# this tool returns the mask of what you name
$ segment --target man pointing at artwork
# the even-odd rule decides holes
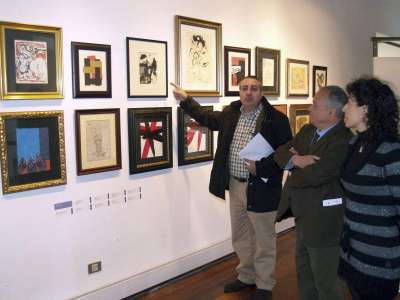
[[[256,299],[272,299],[272,289],[275,284],[276,239],[275,224],[275,219],[281,191],[282,171],[272,160],[265,157],[256,161],[245,161],[239,157],[239,153],[259,132],[262,139],[274,149],[289,141],[292,137],[287,117],[272,106],[263,95],[260,81],[251,75],[240,80],[239,87],[240,100],[234,101],[221,111],[206,111],[180,87],[171,83],[175,87],[174,92],[175,98],[180,101],[180,105],[184,111],[202,125],[219,132],[218,143],[211,173],[209,188],[210,192],[216,196],[225,199],[225,190],[229,189],[232,242],[235,251],[239,258],[240,262],[236,269],[238,276],[236,280],[225,285],[224,292],[229,293],[256,286]]]

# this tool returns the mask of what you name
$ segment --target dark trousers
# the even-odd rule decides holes
[[[391,298],[385,298],[381,296],[377,296],[379,297],[363,294],[359,291],[354,288],[350,282],[346,282],[347,285],[349,289],[352,299],[353,300],[391,300],[395,299],[395,297]]]

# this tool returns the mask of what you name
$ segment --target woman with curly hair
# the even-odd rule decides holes
[[[348,155],[342,171],[342,176],[341,180],[344,188],[346,205],[344,226],[341,241],[341,256],[339,266],[339,276],[346,281],[354,300],[385,300],[394,299],[399,289],[400,267],[400,144],[398,136],[398,122],[399,116],[396,98],[393,92],[389,86],[375,78],[360,78],[347,85],[349,100],[343,109],[345,116],[344,120],[347,127],[357,132],[357,136],[351,140]]]

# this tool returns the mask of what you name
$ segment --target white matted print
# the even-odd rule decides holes
[[[107,53],[103,51],[97,51],[91,50],[81,49],[78,51],[79,61],[79,78],[80,76],[79,85],[80,91],[94,91],[105,92],[108,90],[107,81],[107,67]]]

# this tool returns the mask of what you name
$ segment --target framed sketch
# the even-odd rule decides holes
[[[0,113],[0,150],[2,182],[3,194],[11,193],[34,189],[42,188],[66,183],[66,172],[64,138],[64,124],[62,111],[32,111],[28,112],[14,112]]]
[[[162,169],[169,168],[173,166],[172,145],[172,123],[171,119],[172,113],[170,107],[156,107],[152,108],[129,108],[128,113],[129,154],[130,174],[145,172]]]
[[[111,46],[109,45],[74,42],[71,42],[72,71],[73,93],[73,98],[111,98],[112,94],[111,81]]]
[[[250,75],[251,63],[251,49],[246,48],[232,47],[228,46],[224,46],[224,74],[225,92],[225,96],[239,96],[239,82],[245,77]]]
[[[132,98],[139,97],[143,98],[150,97],[168,97],[168,77],[167,42],[153,40],[133,38],[127,37],[126,41],[127,51],[128,97]]]
[[[327,86],[327,67],[321,66],[313,66],[313,96],[323,87]]]
[[[1,98],[6,100],[23,99],[56,99],[63,98],[62,85],[63,85],[62,54],[62,46],[61,41],[62,29],[57,27],[42,26],[5,22],[0,22],[0,56],[1,78],[0,84],[1,88],[0,94]]]
[[[292,59],[287,59],[287,96],[300,96],[309,97],[309,63],[308,61]]]
[[[256,47],[256,76],[261,80],[263,87],[263,91],[264,95],[273,95],[280,96],[280,50],[264,48],[260,47]]]
[[[273,105],[273,107],[287,116],[287,105],[285,104],[281,104],[277,105]]]
[[[75,110],[75,117],[76,140],[77,154],[77,175],[83,175],[121,169],[121,157],[120,134],[120,109],[94,109],[92,110]]]
[[[176,82],[192,96],[220,96],[221,66],[222,38],[222,24],[191,18],[180,16],[176,16],[175,20],[176,42]]]
[[[297,134],[302,127],[310,122],[309,114],[308,110],[311,104],[291,104],[289,110],[289,120],[293,135],[293,136]]]
[[[213,148],[213,132],[206,127],[202,126],[182,110],[184,109],[178,107],[178,166],[213,160],[214,149]],[[213,106],[202,106],[202,109],[208,111],[213,111]]]

